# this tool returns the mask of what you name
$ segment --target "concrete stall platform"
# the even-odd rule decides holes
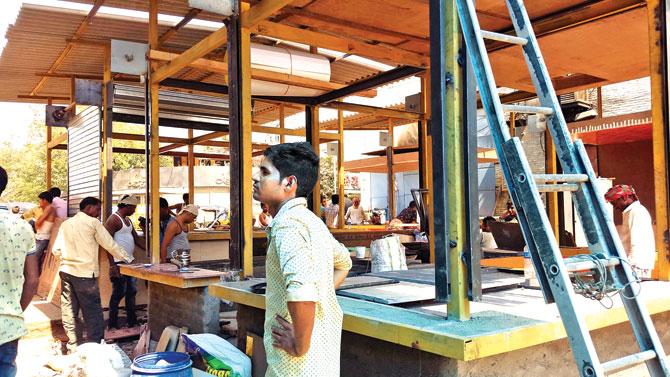
[[[337,296],[344,313],[341,358],[342,376],[348,375],[345,371],[355,371],[357,376],[451,376],[578,376],[562,323],[555,304],[545,304],[540,290],[518,288],[484,295],[483,301],[471,303],[471,320],[461,322],[446,319],[446,305],[431,303],[402,308],[368,301]],[[618,296],[613,298],[611,309],[606,309],[601,303],[578,296],[577,300],[579,308],[589,327],[601,360],[606,361],[639,351]],[[252,293],[249,288],[259,280],[220,284],[210,285],[209,294],[238,303],[238,339],[243,340],[245,331],[262,336],[265,301],[264,295]],[[670,349],[670,282],[649,282],[641,283],[640,297],[645,302],[666,350]],[[634,371],[622,372],[618,376],[645,376],[646,370],[643,364]]]

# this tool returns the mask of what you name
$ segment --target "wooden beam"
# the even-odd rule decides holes
[[[241,27],[244,28],[250,28],[254,26],[259,22],[266,19],[293,1],[294,0],[263,0],[240,15]]]
[[[48,150],[53,149],[57,146],[61,145],[65,145],[67,144],[68,136],[68,132],[64,132],[59,135],[53,138],[49,137],[49,140],[47,144],[47,148]]]
[[[112,114],[112,106],[113,100],[109,94],[113,95],[111,89],[113,85],[111,70],[111,45],[107,45],[104,50],[103,61],[102,101],[102,115],[103,119],[102,124],[101,177],[101,183],[102,219],[106,219],[112,214],[113,178],[113,158],[112,153],[113,144],[112,131],[113,127]]]
[[[115,139],[120,140],[141,141],[145,141],[145,135],[141,134],[136,134],[124,133],[112,132],[112,138]],[[187,144],[189,139],[183,138],[161,136],[163,137],[159,137],[159,142],[166,143],[180,143]]]
[[[339,89],[346,85],[306,78],[282,73],[252,68],[252,78],[259,80],[303,87],[318,90],[329,91]],[[188,63],[187,66],[196,69],[209,72],[213,72],[228,75],[228,64],[225,62],[199,58]],[[175,61],[180,55],[163,51],[151,50],[149,54],[150,59],[164,61]]]
[[[175,144],[171,144],[164,146],[159,149],[159,154],[165,154],[165,153],[184,146],[188,145],[190,144],[183,144],[177,143]],[[193,130],[188,130],[191,131]]]
[[[194,156],[198,158],[204,158],[222,160],[229,160],[230,156],[225,154],[209,153],[203,152],[198,153],[194,153]],[[114,153],[137,154],[145,154],[145,150],[140,148],[132,148],[118,147],[114,147],[113,150]],[[188,156],[187,152],[174,151],[170,151],[165,153],[166,156],[187,158]]]
[[[58,101],[69,101],[70,98],[66,96],[60,96],[38,95],[29,95],[31,94],[25,95],[20,94],[16,96],[19,99],[28,99],[37,100]]]
[[[228,135],[228,132],[213,132],[197,137],[193,138],[191,141],[192,144],[198,144],[203,142],[206,141],[212,140],[223,136]]]
[[[280,135],[296,136],[300,136],[305,137],[305,129],[290,129],[286,128],[282,130],[283,129],[273,127],[261,126],[253,126],[252,128],[253,132]]]
[[[50,189],[52,185],[52,149],[50,145],[52,141],[52,127],[47,125],[46,128],[46,145],[47,143],[46,152],[46,166],[45,173],[46,189]],[[52,103],[49,99],[48,105],[52,105]],[[65,133],[67,137],[67,130]]]
[[[102,81],[104,76],[100,75],[89,74],[67,73],[57,73],[39,72],[34,75],[40,77],[58,78],[71,79],[82,79]],[[139,76],[131,76],[118,74],[114,76],[114,81],[119,82],[139,82]]]
[[[92,20],[104,2],[104,0],[95,0],[94,4],[85,18],[81,22],[73,35],[72,39],[76,40],[80,38],[92,22]],[[47,73],[54,73],[67,57],[74,47],[74,43],[67,43],[65,48],[59,55],[48,70]],[[43,88],[47,81],[47,77],[42,77],[30,93],[31,95],[35,95]]]
[[[301,16],[302,17],[316,20],[322,22],[326,22],[330,24],[337,25],[372,33],[418,42],[428,46],[429,42],[429,38],[404,33],[393,30],[384,29],[368,25],[334,17],[324,14],[316,13],[305,10],[305,8],[286,7],[286,8],[282,10],[282,14]],[[315,26],[313,25],[305,25],[308,26]]]
[[[423,118],[422,114],[400,110],[385,108],[341,102],[331,102],[321,105],[321,107],[361,113],[364,113],[391,118],[404,119],[417,121]]]
[[[279,128],[282,130],[286,129],[285,128],[285,104],[281,103],[280,105],[279,103]],[[280,143],[285,143],[285,134],[281,133],[283,134],[280,134]]]
[[[195,176],[194,172],[195,166],[195,160],[194,145],[189,143],[188,148],[187,156],[188,174],[188,184],[189,204],[195,204]],[[193,130],[189,128],[188,132],[188,136],[189,140],[193,140]]]
[[[226,43],[227,37],[227,28],[224,26],[209,35],[187,50],[170,60],[170,62],[156,69],[151,79],[153,83],[157,83],[175,74],[196,60],[203,57]],[[151,46],[153,50],[157,48],[158,44]]]
[[[262,35],[320,47],[391,63],[420,67],[425,67],[429,65],[429,59],[424,55],[394,47],[371,44],[359,41],[335,36],[266,21],[262,21],[251,28],[251,32]]]
[[[162,34],[158,39],[158,46],[162,45],[170,38],[197,16],[202,10],[196,8],[192,8],[183,18],[180,22],[175,25]]]

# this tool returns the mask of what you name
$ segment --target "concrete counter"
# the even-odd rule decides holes
[[[483,301],[471,303],[472,316],[469,321],[459,322],[446,319],[446,304],[432,304],[403,308],[337,296],[343,311],[342,370],[358,370],[362,376],[479,376],[578,375],[556,305],[546,305],[539,290],[514,289],[485,295]],[[632,333],[619,298],[614,298],[614,308],[607,310],[598,303],[579,296],[576,302],[589,327],[601,359],[605,361],[636,352]],[[265,306],[264,296],[252,293],[249,287],[257,281],[221,283],[210,286],[210,294],[240,304],[237,321],[240,327],[262,336],[262,323],[251,323],[243,318],[262,319]],[[666,349],[670,348],[670,297],[665,293],[670,287],[668,282],[644,282],[640,295],[652,315],[658,332]]]

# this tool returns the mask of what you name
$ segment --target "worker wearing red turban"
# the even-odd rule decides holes
[[[649,213],[645,207],[640,203],[637,195],[631,185],[615,185],[606,192],[605,198],[613,207],[622,212],[623,219],[620,231],[620,237],[629,261],[634,270],[640,278],[650,278],[654,265],[656,254],[652,221]]]

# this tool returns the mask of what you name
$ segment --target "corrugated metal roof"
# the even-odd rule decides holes
[[[30,102],[30,100],[17,99],[17,95],[29,94],[41,78],[35,74],[48,71],[86,15],[87,11],[28,4],[23,4],[14,24],[9,27],[6,34],[8,42],[0,57],[0,79],[4,84],[0,87],[0,101],[13,101]],[[103,14],[97,14],[83,35],[81,39],[94,42],[106,42],[112,39],[119,39],[146,43],[148,32],[147,19]],[[103,74],[103,48],[88,44],[84,45],[77,44],[56,71],[60,73],[70,73],[99,75]],[[353,82],[377,73],[377,70],[344,60],[339,60],[332,63],[331,81],[344,84]],[[165,50],[178,52],[186,50],[213,31],[202,26],[194,27],[187,26],[176,33],[161,48]],[[69,96],[69,78],[48,78],[39,95],[59,97]],[[219,84],[225,84],[224,76],[187,68],[173,76],[179,78]],[[171,12],[164,12],[170,15],[188,7],[179,6],[181,1],[160,1],[161,6],[166,5]],[[158,26],[160,35],[171,27],[162,23]],[[139,6],[149,2],[132,1],[124,2],[131,6]],[[223,49],[218,49],[212,54],[220,56],[224,53]],[[120,2],[108,1],[104,4],[114,6]]]

